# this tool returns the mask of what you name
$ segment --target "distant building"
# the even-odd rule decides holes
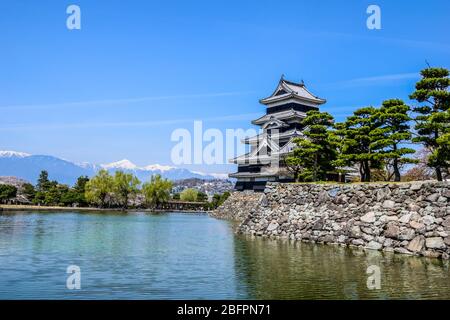
[[[274,92],[268,97],[260,100],[260,103],[266,106],[266,114],[258,119],[252,121],[252,124],[257,125],[261,127],[261,133],[256,136],[247,138],[241,142],[250,145],[250,152],[230,160],[230,162],[238,165],[238,171],[229,175],[232,178],[236,178],[236,190],[247,190],[262,191],[268,181],[274,181],[289,182],[294,180],[282,163],[283,157],[294,149],[295,145],[293,141],[294,138],[303,136],[302,120],[306,117],[306,113],[311,110],[319,110],[319,106],[327,101],[314,95],[305,87],[304,83],[297,83],[286,80],[282,77],[279,82]]]
[[[233,184],[230,180],[222,179],[213,179],[209,180],[194,178],[188,178],[190,179],[177,180],[173,182],[172,194],[179,194],[184,190],[188,188],[192,188],[204,193],[209,197],[211,197],[215,194],[221,194],[225,192],[233,190]]]
[[[0,176],[0,185],[4,184],[5,185],[9,185],[13,186],[17,188],[17,194],[15,198],[10,199],[5,203],[8,204],[23,205],[27,205],[32,204],[30,200],[23,194],[24,184],[30,183],[28,181],[12,176]]]

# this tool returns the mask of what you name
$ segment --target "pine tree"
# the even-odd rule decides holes
[[[298,169],[296,175],[297,181],[313,181],[326,180],[327,172],[334,170],[332,163],[336,156],[336,152],[334,144],[332,143],[330,129],[333,124],[333,117],[329,114],[325,112],[313,111],[309,111],[306,118],[301,122],[305,127],[303,133],[305,137],[299,137],[294,140],[297,146],[290,155],[286,157],[285,161],[288,166],[293,166]]]
[[[443,181],[443,171],[447,172],[449,167],[449,156],[448,152],[450,139],[445,138],[450,131],[450,115],[448,111],[450,106],[450,93],[448,89],[450,85],[449,70],[442,68],[433,68],[429,67],[421,71],[422,79],[416,83],[416,91],[411,94],[410,98],[425,104],[412,109],[418,114],[415,119],[416,123],[415,128],[417,132],[417,137],[413,138],[413,142],[418,142],[423,143],[425,147],[431,151],[431,154],[428,161],[428,165],[436,170],[436,176],[439,181]]]
[[[376,142],[376,138],[372,134],[379,124],[375,121],[374,116],[377,112],[374,107],[365,107],[356,110],[352,116],[348,117],[345,122],[336,126],[337,130],[335,135],[341,137],[340,153],[338,159],[335,164],[340,166],[349,165],[358,165],[361,179],[362,182],[369,182],[371,179],[371,168],[379,166],[379,162],[375,158],[375,153],[371,148],[372,143]]]
[[[410,143],[412,135],[410,131],[409,121],[411,120],[408,114],[410,107],[406,105],[401,99],[391,99],[383,102],[381,108],[377,110],[373,118],[376,123],[377,128],[371,132],[372,143],[370,147],[374,153],[374,159],[384,162],[392,168],[395,181],[401,181],[400,165],[408,163],[414,163],[418,161],[404,156],[415,153],[414,149],[405,147],[402,145]]]
[[[38,179],[37,185],[37,189],[39,192],[43,192],[48,191],[48,190],[50,187],[50,182],[48,178],[48,172],[44,170],[43,171],[42,170]]]
[[[438,148],[436,149],[435,153],[431,155],[432,159],[432,161],[434,161],[434,157],[441,160],[439,161],[445,165],[442,166],[446,174],[446,176],[449,176],[450,174],[449,170],[450,166],[450,132],[443,134],[442,136],[437,139]]]
[[[76,203],[80,206],[84,206],[88,203],[85,197],[86,185],[90,179],[86,176],[80,176],[75,184],[72,191],[74,195],[75,199],[74,203]]]

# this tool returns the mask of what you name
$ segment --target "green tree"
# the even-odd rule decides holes
[[[85,197],[88,202],[99,206],[103,208],[107,203],[107,198],[113,190],[114,179],[106,170],[102,169],[92,178],[85,184]]]
[[[198,190],[190,188],[187,188],[182,191],[180,195],[180,200],[183,201],[196,202],[198,198]]]
[[[37,204],[50,205],[58,205],[61,196],[60,191],[58,188],[58,182],[53,180],[53,181],[48,180],[48,175],[47,171],[42,171],[38,180],[37,191],[33,200],[33,203]]]
[[[336,159],[331,163],[335,167],[334,171],[339,174],[339,182],[345,182],[345,174],[348,173],[348,168],[346,168],[348,162],[343,160],[342,157],[345,144],[344,145],[345,137],[346,127],[344,123],[334,123],[334,130],[330,131],[330,139],[331,143],[335,146],[336,150]]]
[[[51,186],[49,190],[45,193],[44,203],[47,205],[51,205],[56,206],[61,205],[65,205],[62,201],[62,199],[66,197],[69,192],[69,186],[62,184],[58,184],[56,183]]]
[[[208,197],[206,193],[202,192],[199,191],[197,197],[197,201],[202,202],[206,202],[208,199]]]
[[[172,195],[172,199],[175,200],[180,200],[180,193],[176,193]]]
[[[413,138],[413,142],[418,142],[423,144],[431,153],[427,164],[435,170],[437,179],[443,181],[443,171],[448,172],[450,155],[448,152],[448,146],[449,140],[445,137],[450,131],[450,115],[448,111],[450,106],[450,93],[448,89],[450,85],[449,70],[442,68],[434,68],[430,67],[421,71],[422,78],[416,83],[415,90],[410,96],[410,98],[424,104],[413,109],[417,114],[415,119],[416,123],[415,128],[417,132],[417,136]]]
[[[157,208],[161,204],[169,201],[170,197],[170,192],[173,186],[172,182],[168,180],[161,177],[159,174],[152,176],[150,182],[143,183],[142,192],[145,198],[145,204],[153,208]]]
[[[213,209],[217,208],[218,207],[224,203],[228,198],[231,194],[227,191],[221,194],[214,194],[212,200],[210,204],[210,208]]]
[[[60,198],[59,201],[60,205],[65,206],[71,206],[77,203],[77,194],[72,190],[68,189],[67,192],[62,193]]]
[[[73,189],[66,185],[57,183],[56,181],[50,181],[44,182],[45,184],[44,190],[35,192],[33,200],[34,203],[39,204],[55,206],[72,206],[75,204],[81,205],[86,203],[84,192],[82,194],[82,189],[84,189],[82,180],[86,180],[81,176],[76,184]],[[28,186],[30,194],[34,190],[29,187]]]
[[[219,206],[220,206],[221,195],[219,194],[214,194],[211,202],[211,206],[213,209],[218,207]]]
[[[17,189],[15,186],[3,184],[0,184],[0,202],[5,202],[11,199],[16,197],[17,193]]]
[[[227,191],[221,194],[221,201],[222,203],[228,199],[230,197],[231,193]]]
[[[414,159],[406,157],[406,155],[415,153],[415,149],[404,147],[403,145],[411,142],[411,135],[409,123],[411,119],[408,114],[410,107],[406,105],[401,99],[391,99],[383,102],[381,106],[374,115],[374,121],[378,122],[377,127],[371,133],[372,142],[370,148],[375,152],[374,159],[386,163],[388,168],[392,167],[393,175],[395,181],[401,181],[401,176],[400,169],[401,165],[409,163],[414,163],[418,162]]]
[[[71,191],[73,194],[74,202],[71,204],[76,203],[81,206],[83,206],[87,205],[87,201],[85,196],[86,186],[86,185],[89,180],[90,179],[86,176],[80,176]]]
[[[51,187],[52,185],[49,179],[48,178],[48,172],[44,170],[42,170],[38,179],[37,184],[37,189],[39,192],[43,192],[48,191]]]
[[[39,191],[37,191],[32,201],[33,203],[38,205],[45,204],[45,192]]]
[[[303,163],[302,159],[296,156],[295,155],[295,151],[294,153],[290,153],[283,156],[282,156],[281,160],[284,166],[287,170],[296,180],[296,181],[299,180],[299,176],[303,169]]]
[[[435,152],[434,157],[441,159],[440,161],[446,165],[442,166],[445,171],[447,176],[450,174],[449,172],[450,162],[450,133],[445,133],[440,137],[436,140],[438,145],[439,146]]]
[[[372,135],[372,133],[377,127],[379,124],[374,120],[374,116],[377,111],[374,107],[366,107],[356,110],[352,116],[348,117],[345,122],[336,126],[337,130],[335,136],[341,137],[341,144],[339,148],[341,152],[338,157],[337,161],[333,162],[338,166],[353,165],[359,165],[360,179],[363,182],[369,182],[371,179],[371,168],[375,167],[379,167],[379,162],[375,158],[375,154],[371,147],[378,137]]]
[[[294,139],[297,146],[290,155],[284,159],[288,167],[297,168],[296,173],[296,179],[302,181],[313,181],[326,180],[327,172],[334,170],[333,162],[336,158],[336,149],[331,137],[331,128],[333,125],[333,117],[329,114],[325,112],[313,111],[309,111],[306,118],[301,122],[305,127],[303,133],[305,137]]]
[[[34,200],[36,193],[36,191],[33,185],[29,183],[24,183],[22,186],[22,192],[27,199],[32,202]]]
[[[72,188],[62,191],[61,193],[60,202],[61,205],[66,206],[72,206],[76,204],[78,206],[83,205],[82,200],[85,199],[83,193],[82,195],[77,191],[73,188]]]
[[[137,177],[130,173],[126,173],[122,171],[116,171],[113,181],[113,191],[117,201],[120,206],[124,209],[128,208],[128,203],[131,197],[134,197],[139,191],[138,187],[141,183]]]

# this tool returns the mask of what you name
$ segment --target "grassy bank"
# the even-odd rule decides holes
[[[112,211],[123,212],[169,212],[167,211],[174,212],[190,212],[188,213],[206,212],[201,210],[163,210],[141,209],[128,209],[124,210],[119,208],[105,208],[83,207],[72,207],[50,206],[23,205],[8,205],[0,204],[0,211],[28,211],[26,210],[35,211],[72,211],[95,212],[101,211],[108,212]]]
[[[88,211],[102,211],[119,210],[117,209],[104,209],[100,208],[82,207],[68,207],[52,206],[48,206],[26,205],[5,205],[1,204],[0,208],[4,210],[57,210],[67,210]]]

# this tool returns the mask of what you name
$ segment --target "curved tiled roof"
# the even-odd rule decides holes
[[[286,110],[282,111],[276,113],[263,115],[263,116],[259,118],[252,121],[252,125],[253,124],[257,125],[266,123],[268,121],[276,119],[280,120],[292,118],[302,118],[306,117],[306,113],[305,113],[291,109]]]
[[[268,104],[279,101],[291,98],[296,98],[300,100],[303,100],[318,104],[322,104],[327,101],[312,94],[306,87],[303,83],[297,83],[290,81],[281,78],[279,82],[277,87],[270,97],[259,100],[263,104]]]

